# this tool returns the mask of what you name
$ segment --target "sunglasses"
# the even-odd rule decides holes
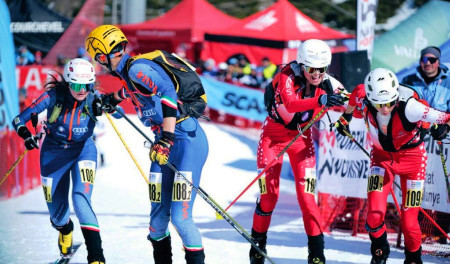
[[[389,108],[393,106],[397,103],[397,100],[396,100],[383,104],[378,104],[372,103],[372,104],[375,108],[379,108],[380,109],[384,107],[385,106]]]
[[[95,60],[100,63],[103,64],[107,64],[108,62],[107,56],[108,57],[111,59],[111,58],[118,57],[124,54],[125,46],[127,44],[123,43],[114,48],[111,52],[110,54],[103,54],[99,53],[95,55]]]
[[[312,74],[316,72],[317,70],[321,74],[325,73],[327,71],[328,67],[324,67],[320,68],[311,67],[304,65],[303,66],[306,72],[309,72],[307,73]]]
[[[428,57],[424,56],[426,57],[422,57],[421,62],[425,64],[428,62],[430,62],[430,64],[434,64],[438,59],[439,58],[429,57]]]
[[[69,88],[75,92],[79,92],[83,90],[83,89],[88,92],[93,91],[94,85],[94,83],[84,84],[73,83],[69,83]]]

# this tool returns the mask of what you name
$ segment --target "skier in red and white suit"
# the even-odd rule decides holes
[[[405,264],[421,264],[421,232],[418,221],[418,214],[422,199],[427,159],[427,154],[423,141],[424,131],[422,127],[424,122],[442,124],[450,124],[450,114],[438,111],[421,102],[411,88],[399,84],[397,78],[394,73],[387,69],[379,68],[369,73],[365,79],[364,86],[358,85],[350,96],[349,105],[335,125],[340,133],[344,135],[343,129],[347,129],[355,108],[361,109],[370,131],[369,135],[373,144],[371,155],[371,171],[367,185],[369,210],[366,225],[372,242],[371,249],[372,257],[371,264],[385,264],[390,252],[384,221],[385,217],[387,197],[392,186],[395,174],[400,176],[402,194],[401,221],[402,229],[405,239]]]
[[[264,122],[257,152],[257,167],[259,172],[272,162],[275,158],[311,119],[325,106],[330,107],[343,104],[343,98],[338,94],[333,94],[335,90],[344,89],[338,81],[326,74],[327,69],[331,62],[331,50],[324,41],[312,39],[304,42],[298,51],[297,61],[293,61],[284,67],[274,78],[272,85],[274,89],[274,100],[272,106],[269,110],[269,115]],[[294,175],[298,201],[302,210],[304,223],[307,235],[310,252],[307,263],[325,263],[325,258],[323,253],[324,243],[321,224],[322,220],[314,195],[316,177],[315,160],[315,152],[310,129],[301,136],[287,150]],[[269,228],[272,212],[276,205],[279,195],[280,174],[283,160],[282,158],[272,165],[259,180],[260,192],[253,219],[252,236],[254,240],[262,250],[266,251],[267,232]],[[264,258],[252,247],[250,251],[250,263],[255,264],[264,263]],[[324,81],[328,84],[329,96],[324,89]],[[315,257],[316,262],[312,262]]]

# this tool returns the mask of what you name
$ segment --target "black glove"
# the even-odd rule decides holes
[[[450,129],[450,126],[446,124],[440,124],[436,125],[433,125],[430,130],[430,133],[433,139],[439,141],[440,141],[446,138],[447,134]]]
[[[117,100],[114,95],[114,93],[107,93],[109,94],[105,94],[101,95],[101,99],[102,107],[103,110],[109,113],[113,113],[115,111],[115,107],[121,102],[121,100]]]
[[[35,136],[33,136],[26,126],[20,126],[17,132],[19,136],[23,138],[25,141],[25,146],[27,150],[31,150],[35,148],[38,149],[39,149],[39,137]]]
[[[93,100],[92,105],[92,109],[94,116],[101,116],[102,114],[102,102],[101,98],[97,97]]]
[[[327,107],[340,106],[344,104],[344,102],[343,97],[339,94],[334,94],[328,95],[324,94],[319,97],[319,105],[321,106],[326,105]]]
[[[343,113],[339,119],[334,123],[334,125],[339,133],[344,136],[346,136],[348,135],[343,132],[345,131],[348,133],[350,133],[349,124],[353,116],[353,114],[351,113]]]
[[[173,144],[175,137],[174,133],[166,131],[164,131],[163,130],[161,139],[154,143],[150,150],[150,151],[149,155],[152,162],[153,162],[157,161],[160,165],[164,165],[167,164],[169,158],[170,150],[173,145]]]

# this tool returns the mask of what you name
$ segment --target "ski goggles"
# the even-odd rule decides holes
[[[386,103],[382,104],[378,104],[372,103],[372,104],[375,108],[379,108],[380,109],[384,107],[385,106],[389,108],[396,105],[397,101],[398,100],[396,100]]]
[[[312,74],[316,72],[317,71],[321,74],[325,73],[327,71],[328,67],[324,67],[320,68],[311,67],[304,65],[303,66],[305,71],[309,73],[310,74]]]
[[[75,92],[79,92],[83,90],[83,89],[87,92],[93,91],[94,85],[94,83],[83,84],[75,83],[69,83],[69,88]]]
[[[437,63],[435,62],[439,59],[434,57],[429,57],[425,56],[421,58],[421,62],[425,64],[428,62],[430,62],[430,64],[432,64]]]
[[[122,43],[118,45],[110,52],[112,53],[108,54],[105,54],[99,53],[95,55],[95,60],[100,63],[103,64],[108,64],[108,56],[111,60],[111,58],[118,57],[124,54],[125,48],[126,43]]]

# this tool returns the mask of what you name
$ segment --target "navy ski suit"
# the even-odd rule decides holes
[[[196,194],[183,180],[176,176],[173,171],[166,166],[161,166],[156,162],[152,162],[150,170],[150,192],[151,208],[149,233],[148,238],[155,241],[159,241],[169,236],[168,224],[170,220],[182,239],[185,248],[190,251],[197,251],[203,248],[200,234],[192,218],[192,211]],[[124,86],[119,92],[119,96],[123,98],[130,98],[141,121],[145,126],[152,127],[156,141],[161,137],[163,118],[163,112],[177,111],[177,117],[180,113],[177,108],[177,94],[173,83],[167,73],[156,63],[147,59],[138,59],[132,62],[131,66],[127,69],[126,63],[130,56],[125,54],[116,69],[116,73],[121,77]],[[169,162],[193,182],[194,186],[199,186],[202,169],[208,154],[208,142],[204,132],[196,118],[188,118],[176,123],[174,144],[170,151]],[[131,81],[149,91],[153,94],[146,95],[137,90]]]
[[[51,222],[55,228],[61,227],[68,223],[70,211],[68,198],[71,176],[73,185],[72,194],[73,207],[82,228],[99,232],[99,226],[94,212],[91,206],[91,197],[96,176],[97,156],[97,151],[92,136],[95,125],[88,101],[92,102],[93,93],[89,94],[84,101],[76,101],[67,87],[61,94],[65,95],[61,98],[62,107],[58,117],[52,123],[48,122],[44,127],[46,135],[41,148],[40,156],[41,178],[45,197],[50,214]],[[44,93],[13,120],[14,129],[18,131],[19,127],[24,126],[30,119],[32,113],[40,113],[47,109],[47,119],[48,121],[58,100],[55,88]]]

